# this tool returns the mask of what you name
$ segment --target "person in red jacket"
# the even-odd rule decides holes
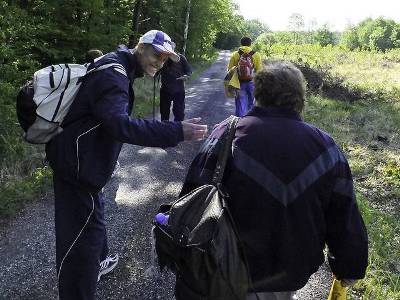
[[[232,147],[232,155],[228,161],[223,180],[224,189],[230,196],[227,201],[240,235],[248,261],[253,288],[249,293],[247,300],[259,300],[285,300],[296,299],[296,291],[304,286],[312,275],[324,261],[324,250],[327,245],[329,251],[328,260],[333,273],[345,286],[365,276],[368,260],[368,240],[366,228],[357,206],[351,171],[345,155],[329,134],[303,121],[302,116],[305,100],[305,80],[299,69],[289,62],[274,62],[265,66],[254,78],[256,105],[246,116],[239,120]],[[191,164],[181,195],[185,194],[203,184],[210,183],[220,147],[220,139],[225,131],[228,122],[224,121],[215,128]]]

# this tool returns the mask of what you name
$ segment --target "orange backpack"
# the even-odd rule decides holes
[[[238,72],[238,77],[240,81],[250,81],[253,79],[254,75],[253,76],[254,70],[254,66],[252,58],[253,54],[254,55],[255,51],[251,51],[248,53],[244,53],[240,48],[238,52],[240,56],[237,68]]]

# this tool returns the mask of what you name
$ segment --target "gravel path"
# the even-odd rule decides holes
[[[176,148],[164,150],[153,148],[145,148],[129,145],[124,146],[119,159],[120,167],[107,186],[105,190],[107,200],[106,211],[110,252],[117,252],[120,256],[120,262],[117,269],[112,274],[103,277],[98,286],[98,299],[173,299],[173,291],[174,277],[168,273],[164,273],[158,278],[146,278],[143,273],[150,265],[150,224],[155,211],[161,203],[172,201],[179,192],[189,163],[199,147],[200,143],[183,143]],[[0,270],[0,299],[8,300],[15,299],[37,300],[42,299],[57,299],[55,264],[55,243],[53,223],[54,211],[52,195],[48,195],[41,200],[29,205],[12,221],[0,230],[0,259],[2,263]],[[234,101],[224,98],[222,82],[230,52],[221,52],[216,62],[196,80],[187,86],[187,118],[200,116],[211,127],[234,112]],[[299,292],[299,299],[309,299],[322,300],[327,298],[327,292],[331,279],[327,266],[323,265],[318,273],[314,274],[308,285]]]

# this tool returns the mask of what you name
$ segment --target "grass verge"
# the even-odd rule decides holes
[[[52,171],[48,166],[43,166],[35,169],[32,173],[27,176],[16,178],[6,181],[0,185],[0,218],[7,218],[12,216],[22,208],[27,203],[37,198],[42,194],[48,191],[51,185]]]
[[[385,213],[371,207],[367,198],[362,194],[358,192],[358,203],[368,229],[369,239],[369,266],[367,270],[367,275],[365,279],[357,283],[350,291],[350,299],[390,300],[400,300],[400,224],[399,219],[394,216]]]
[[[359,206],[366,224],[369,236],[369,265],[365,279],[357,283],[349,292],[349,299],[388,300],[400,300],[400,205],[399,201],[400,195],[400,107],[399,102],[373,101],[343,102],[319,96],[309,96],[305,112],[305,120],[330,133],[346,154],[353,173]]]

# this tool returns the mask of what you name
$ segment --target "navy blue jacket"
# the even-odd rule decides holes
[[[131,117],[134,99],[134,93],[131,85],[135,78],[143,76],[143,72],[137,60],[136,56],[131,53],[126,46],[120,46],[117,50],[106,55],[88,68],[113,62],[123,65],[127,73],[128,77],[111,68],[92,73],[85,78],[75,100],[62,124],[63,132],[56,136],[46,147],[46,152],[50,165],[54,171],[55,175],[80,185],[92,192],[97,192],[104,186],[111,176],[123,143],[128,143],[137,145],[163,148],[175,146],[184,139],[181,122],[164,122],[136,119]]]
[[[347,160],[332,138],[326,133],[302,121],[298,115],[290,109],[273,107],[265,108],[256,107],[239,121],[234,139],[232,156],[228,162],[223,182],[230,196],[228,203],[244,244],[254,285],[257,291],[294,291],[304,286],[310,277],[324,261],[324,249],[327,244],[332,256],[329,260],[332,271],[338,278],[358,279],[364,277],[367,265],[368,249],[367,233],[356,203],[351,172]],[[207,140],[192,163],[182,191],[182,195],[203,183],[209,183],[215,164],[220,145],[219,140],[225,130],[227,121],[218,125]]]

